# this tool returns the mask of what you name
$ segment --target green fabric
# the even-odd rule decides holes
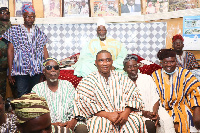
[[[1,39],[0,40],[0,68],[7,68],[7,44],[5,39]],[[0,21],[0,38],[1,38],[2,34],[8,29],[11,27],[11,23],[9,22],[6,24],[5,24]]]
[[[106,45],[104,46],[101,45],[99,38],[95,38],[97,39],[92,39],[88,44],[84,46],[80,54],[78,61],[73,67],[75,67],[74,75],[76,75],[79,77],[84,77],[91,73],[95,71],[97,71],[97,69],[95,65],[96,54],[100,51],[103,50],[107,50],[110,52],[111,52],[113,60],[113,65],[116,69],[117,71],[122,72],[123,72],[123,61],[127,54],[127,51],[125,47],[118,41],[114,39],[110,38],[106,38]]]
[[[0,42],[0,93],[4,98],[5,100],[6,92],[6,83],[7,71],[6,69],[8,68],[7,55],[7,42],[6,40],[1,38],[3,33],[8,29],[11,27],[11,22],[9,22],[6,24],[2,23],[2,21],[0,21],[0,39],[1,37]]]

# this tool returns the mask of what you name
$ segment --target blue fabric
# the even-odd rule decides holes
[[[38,83],[40,82],[40,80],[41,74],[35,74],[37,75],[30,77],[32,76],[26,75],[21,75],[15,76],[16,85],[17,89],[17,96],[18,98],[25,94],[26,94],[31,92],[33,87]]]
[[[29,12],[31,12],[35,13],[35,11],[32,5],[28,4],[24,4],[22,8],[22,13]]]

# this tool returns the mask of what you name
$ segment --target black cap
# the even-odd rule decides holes
[[[8,11],[10,10],[6,7],[2,7],[1,6],[0,11],[6,10]]]

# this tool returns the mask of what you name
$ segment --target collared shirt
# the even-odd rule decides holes
[[[75,89],[71,83],[72,82],[70,82],[66,80],[59,80],[58,89],[57,88],[56,92],[53,92],[48,88],[47,81],[45,81],[35,85],[32,90],[32,92],[37,94],[37,95],[45,98],[49,107],[50,111],[51,121],[53,123],[60,122],[64,123],[74,118],[73,113],[74,108],[73,101],[74,101]]]
[[[13,76],[18,75],[28,75],[33,76],[36,74],[42,73],[42,66],[44,55],[44,51],[43,49],[47,42],[47,37],[37,26],[33,26],[33,28],[32,32],[28,34],[28,32],[26,28],[22,25],[14,25],[16,26],[12,26],[7,32],[6,31],[3,35],[4,38],[12,43],[14,47],[14,57],[13,62],[11,75]]]

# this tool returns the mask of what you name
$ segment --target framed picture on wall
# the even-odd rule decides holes
[[[198,1],[200,0],[188,0],[182,1],[184,0],[169,0],[169,11],[175,11],[182,10],[191,9],[198,8]]]
[[[85,16],[89,17],[89,5],[88,0],[64,0],[64,8],[63,12],[64,11],[63,15],[64,17],[73,16]]]
[[[91,16],[93,17],[112,16],[119,16],[119,0],[90,0],[91,12]]]
[[[62,3],[62,0],[43,0],[44,10],[44,18],[51,17],[62,17],[62,12],[61,14],[62,10],[62,5],[61,7]]]
[[[32,0],[15,0],[15,17],[22,17],[22,8],[24,4],[31,4],[32,6]]]
[[[0,0],[0,7],[8,7],[9,0]]]
[[[147,0],[146,14],[150,14],[159,13],[168,12],[168,7],[169,3],[168,0]]]
[[[122,17],[124,15],[141,15],[141,0],[121,0],[120,4],[121,2],[121,13]]]

